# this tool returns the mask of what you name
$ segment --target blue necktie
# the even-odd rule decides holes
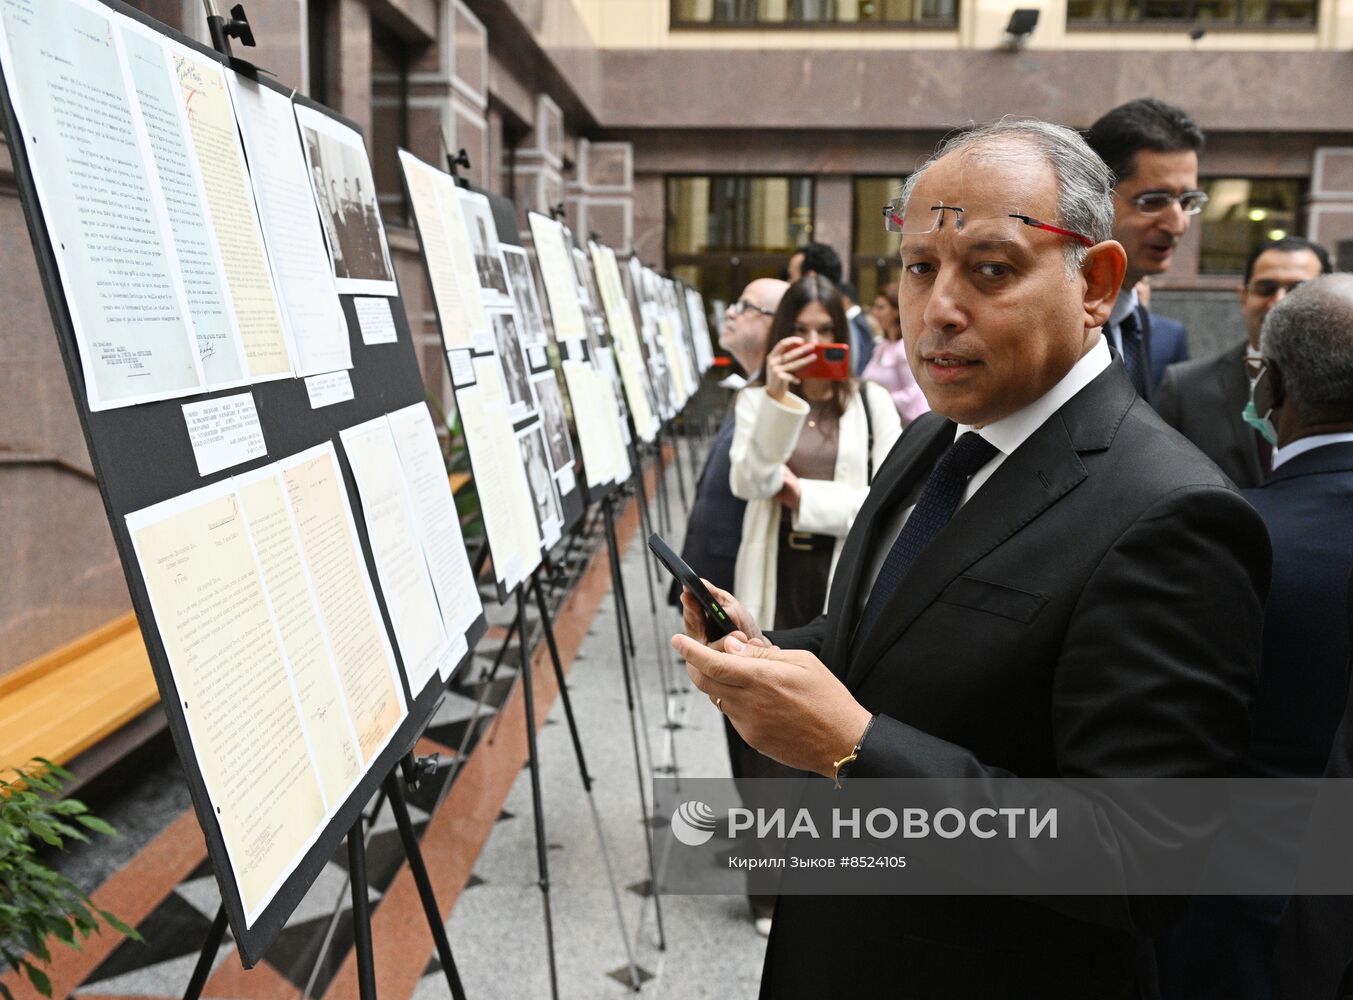
[[[965,432],[942,455],[930,473],[914,508],[884,561],[872,588],[856,633],[857,638],[865,636],[871,628],[917,557],[952,518],[960,506],[969,478],[997,454],[998,449],[975,432]]]
[[[1119,325],[1123,362],[1129,378],[1137,392],[1143,399],[1147,398],[1148,392],[1142,346],[1142,334],[1137,313],[1135,309],[1127,315]]]

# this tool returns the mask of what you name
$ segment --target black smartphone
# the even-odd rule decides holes
[[[691,592],[705,613],[707,637],[712,640],[723,638],[736,630],[727,614],[694,571],[656,532],[648,537],[648,546],[671,575]]]

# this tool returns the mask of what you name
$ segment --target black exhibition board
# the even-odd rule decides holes
[[[487,197],[492,210],[500,243],[516,247],[524,247],[518,224],[517,210],[513,202],[500,194],[471,187]],[[586,511],[585,482],[581,477],[581,450],[575,445],[575,488],[567,493],[560,492],[563,517],[562,536],[568,536],[582,520]],[[562,398],[567,398],[567,387],[556,372],[556,380]],[[576,430],[570,421],[569,427],[570,433],[576,440]],[[548,309],[548,304],[541,300],[540,305],[542,310]],[[551,336],[547,327],[547,340]]]
[[[431,717],[445,687],[435,675],[422,692],[410,692],[374,561],[354,481],[338,431],[427,399],[408,323],[400,298],[389,299],[398,337],[397,343],[366,346],[359,329],[352,296],[340,296],[350,338],[354,399],[312,410],[303,378],[288,378],[91,413],[72,322],[26,150],[3,76],[0,72],[5,129],[19,193],[52,318],[93,467],[174,742],[182,764],[236,944],[246,969],[258,962],[388,774],[413,745]],[[409,714],[252,925],[248,926],[227,850],[211,804],[125,520],[126,514],[268,464],[325,442],[334,443],[365,560],[403,686]],[[267,448],[267,456],[203,477],[199,476],[182,411],[183,403],[252,392]],[[133,19],[224,65],[227,60],[190,38],[116,0],[100,0],[111,11]],[[466,636],[469,651],[456,668],[464,667],[487,628],[482,612]],[[356,129],[357,125],[298,95],[296,101]],[[290,97],[293,90],[260,76],[261,84]]]

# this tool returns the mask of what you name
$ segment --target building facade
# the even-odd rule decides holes
[[[403,295],[430,395],[444,404],[450,395],[415,236],[409,227],[394,154],[401,145],[433,163],[464,147],[473,183],[510,196],[523,212],[562,205],[574,230],[636,253],[699,286],[716,309],[755,275],[778,274],[794,245],[817,238],[840,249],[865,302],[894,269],[895,248],[881,227],[880,207],[944,134],[956,126],[1013,113],[1084,127],[1113,105],[1140,96],[1160,96],[1189,110],[1209,135],[1200,171],[1211,201],[1191,230],[1170,274],[1155,281],[1155,307],[1188,322],[1196,356],[1240,335],[1234,288],[1248,248],[1275,232],[1306,234],[1353,262],[1353,0],[1040,0],[1041,7],[1018,8],[1016,0],[246,0],[258,47],[235,52],[354,120],[367,135]],[[10,582],[0,593],[0,674],[126,611],[128,600],[54,337],[5,150],[0,156],[0,283],[6,308],[0,327],[0,553]],[[201,40],[207,37],[201,0],[138,0],[133,6]]]

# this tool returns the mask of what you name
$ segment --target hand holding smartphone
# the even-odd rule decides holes
[[[668,572],[691,592],[704,612],[707,640],[712,641],[725,637],[736,630],[732,621],[695,572],[656,532],[649,536],[648,545]]]

